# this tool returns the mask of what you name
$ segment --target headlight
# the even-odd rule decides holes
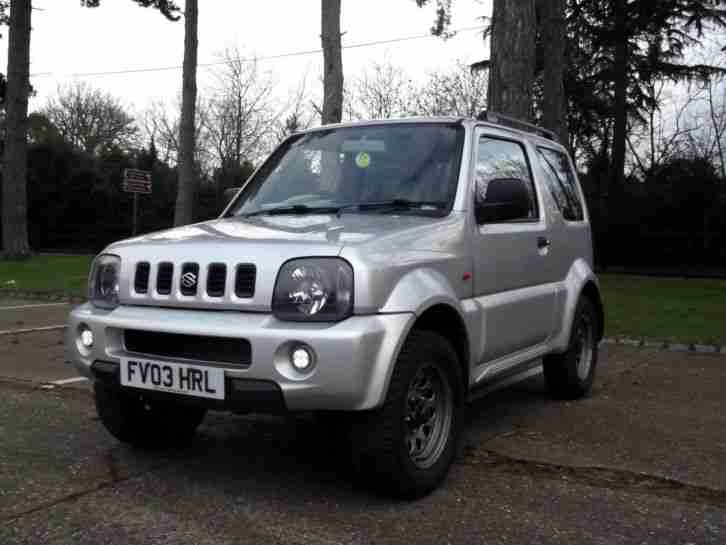
[[[282,320],[299,321],[339,321],[351,315],[353,308],[353,271],[350,264],[339,258],[308,258],[291,260],[284,264],[279,272],[273,296],[272,309],[275,316]]]
[[[121,261],[118,256],[107,254],[102,254],[95,259],[91,271],[89,279],[89,298],[92,303],[99,308],[112,309],[118,306],[119,302],[119,282]]]

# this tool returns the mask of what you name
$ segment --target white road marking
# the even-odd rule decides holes
[[[34,328],[21,329],[11,330],[0,330],[0,336],[4,336],[8,335],[28,333],[54,330],[65,329],[68,325],[55,325],[51,326]]]
[[[17,310],[35,308],[47,307],[62,306],[67,306],[71,303],[64,302],[62,303],[55,303],[35,304],[14,306],[4,307],[0,307],[0,311],[5,310]]]
[[[50,384],[58,386],[62,386],[64,385],[82,382],[89,380],[85,377],[80,376],[78,377],[54,381],[50,382]]]

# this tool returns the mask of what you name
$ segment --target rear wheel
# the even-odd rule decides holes
[[[575,399],[587,395],[591,389],[594,379],[598,357],[598,343],[597,339],[598,323],[598,317],[592,302],[584,296],[578,303],[575,313],[568,348],[564,353],[550,355],[544,358],[544,370],[545,380],[548,390],[556,399]]]
[[[381,409],[360,415],[353,427],[353,445],[356,464],[366,479],[366,484],[386,495],[410,498],[420,497],[432,491],[445,477],[454,458],[462,416],[463,389],[458,359],[449,342],[438,334],[427,331],[414,331],[407,340],[394,369],[385,403]]]
[[[172,402],[153,399],[133,393],[95,383],[95,399],[98,415],[108,431],[119,440],[137,446],[148,446],[164,443],[179,443],[191,440],[197,428],[202,421],[206,413],[205,409]]]

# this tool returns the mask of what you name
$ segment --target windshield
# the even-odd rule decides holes
[[[317,131],[291,138],[272,155],[241,193],[228,215],[293,214],[320,212],[383,213],[387,212],[444,215],[450,210],[455,195],[465,130],[460,125],[412,123],[341,128]]]

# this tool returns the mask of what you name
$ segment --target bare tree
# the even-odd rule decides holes
[[[160,101],[153,102],[140,117],[139,123],[144,142],[154,141],[161,161],[169,165],[176,165],[180,148],[179,142],[181,101],[179,97],[174,105],[170,106]],[[211,158],[208,150],[209,146],[206,140],[206,131],[208,112],[209,107],[202,97],[197,97],[197,103],[195,107],[195,137],[194,164],[197,172],[207,172],[211,166]]]
[[[261,73],[256,61],[243,58],[238,50],[227,50],[222,55],[223,65],[215,74],[215,85],[210,97],[205,126],[209,143],[221,169],[238,168],[244,160],[253,160],[265,153],[267,146],[265,141],[272,136],[277,113],[273,109],[272,100],[273,82],[269,74]]]
[[[194,199],[196,192],[197,184],[194,161],[195,153],[195,110],[197,95],[196,75],[197,69],[198,43],[198,0],[186,0],[185,11],[185,31],[182,92],[182,105],[179,142],[179,181],[174,220],[174,225],[183,225],[193,222]]]
[[[468,65],[458,62],[451,69],[432,72],[421,82],[414,82],[407,74],[404,68],[394,65],[388,60],[381,63],[376,63],[358,78],[352,80],[345,88],[346,116],[352,119],[392,118],[410,115],[435,116],[457,116],[474,117],[487,107],[487,70],[471,70]]]
[[[640,172],[643,177],[648,177],[663,164],[676,157],[686,155],[687,146],[695,127],[688,123],[689,112],[697,99],[696,95],[687,94],[683,100],[678,100],[666,81],[662,80],[645,84],[649,97],[647,106],[641,113],[641,119],[629,127],[626,142],[630,152],[629,159],[634,169]],[[665,107],[672,104],[672,109]]]
[[[688,129],[686,154],[691,157],[705,159],[716,165],[722,178],[726,179],[726,99],[726,72],[723,60],[723,51],[720,36],[704,40],[700,49],[695,52],[693,60],[704,66],[715,67],[720,70],[701,79],[680,84],[677,88],[680,94],[688,97],[688,108],[684,124]]]
[[[428,78],[415,94],[414,113],[418,115],[437,116],[456,116],[475,117],[487,107],[488,74],[486,70],[472,70],[468,65],[458,62],[451,70],[431,73]]]
[[[341,34],[340,30],[341,0],[321,0],[322,30],[321,37],[324,60],[324,95],[322,111],[322,124],[338,123],[342,120],[343,102],[343,83],[344,85],[342,61]]]
[[[710,137],[712,153],[717,153],[717,157],[720,169],[721,176],[726,180],[726,162],[724,137],[726,134],[726,90],[723,77],[709,78],[704,84],[705,97],[708,107],[708,127],[706,130]]]
[[[4,155],[2,194],[2,227],[3,249],[5,257],[27,257],[30,253],[27,225],[27,143],[28,121],[28,100],[30,91],[29,72],[30,39],[31,29],[31,0],[11,0],[7,72],[8,76],[6,96],[6,139]]]
[[[97,153],[116,146],[124,148],[128,148],[136,143],[137,129],[134,125],[134,119],[127,113],[119,100],[110,94],[94,88],[84,82],[77,82],[59,88],[57,97],[50,99],[41,111],[56,127],[66,142],[89,153]]]
[[[307,85],[307,76],[305,76],[295,90],[290,93],[290,99],[275,122],[275,144],[278,144],[290,135],[298,131],[311,127],[314,123],[316,115],[320,116],[320,111],[311,100],[308,94]]]
[[[493,5],[491,40],[491,57],[489,79],[489,106],[491,110],[526,120],[531,118],[532,110],[532,86],[535,70],[535,45],[536,27],[535,0],[494,0]]]
[[[352,119],[386,119],[405,116],[411,113],[415,94],[412,82],[402,68],[394,65],[388,60],[381,63],[374,63],[370,70],[365,71],[360,77],[352,81],[347,91],[346,109],[348,117]]]
[[[144,141],[149,142],[153,140],[157,149],[159,156],[159,160],[168,165],[175,164],[178,156],[179,144],[179,136],[178,115],[174,116],[170,114],[169,110],[163,102],[159,101],[153,101],[140,117],[139,122]]]

